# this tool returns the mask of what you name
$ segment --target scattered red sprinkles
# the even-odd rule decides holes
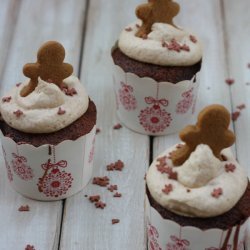
[[[190,35],[189,39],[190,37],[190,39],[193,43],[197,43],[197,38],[195,36],[191,35]]]
[[[107,187],[109,184],[109,178],[106,176],[102,177],[94,177],[92,183],[93,184],[95,184],[103,187]]]
[[[169,193],[173,191],[173,187],[172,184],[168,184],[167,186],[166,184],[164,189],[162,189],[162,192],[168,195]]]
[[[118,171],[122,171],[122,170],[124,167],[124,163],[120,160],[116,161],[115,163],[111,163],[108,165],[107,166],[107,171],[112,171],[116,170]]]
[[[246,108],[246,105],[244,104],[240,104],[242,105],[238,105],[236,108],[240,110],[242,110]]]
[[[162,174],[164,173],[168,174],[169,179],[177,180],[177,172],[174,172],[172,168],[168,166],[167,167],[167,163],[166,161],[167,157],[166,156],[162,156],[164,157],[161,157],[157,159],[158,163],[156,166],[158,171],[162,173]]]
[[[10,101],[12,97],[10,96],[6,97],[4,97],[2,98],[2,102],[10,102]]]
[[[21,84],[21,82],[20,82],[16,84],[16,87],[19,87]]]
[[[92,195],[94,196],[89,196],[89,198],[90,202],[95,203],[93,202],[97,202],[101,199],[100,195]]]
[[[29,245],[29,243],[25,248],[25,250],[35,250],[35,247],[33,245]]]
[[[18,117],[19,117],[24,114],[23,113],[21,110],[17,110],[12,113],[15,114],[17,118]]]
[[[231,78],[226,79],[225,81],[229,86],[235,83],[235,80]]]
[[[18,209],[18,211],[22,212],[26,212],[30,211],[30,209],[28,205],[24,205],[26,206],[20,206]]]
[[[117,192],[113,195],[113,197],[118,198],[122,197],[122,194]]]
[[[106,203],[102,202],[103,201],[99,201],[95,203],[95,207],[97,208],[104,209],[106,207]]]
[[[235,121],[239,118],[240,114],[240,112],[238,111],[236,111],[232,113],[232,120]]]
[[[107,189],[111,192],[113,192],[115,189],[115,191],[119,189],[118,188],[117,185],[110,185]]]
[[[234,164],[230,163],[231,164],[226,164],[225,167],[225,171],[228,172],[234,172],[236,168],[236,166]]]
[[[117,130],[122,128],[122,125],[118,123],[118,124],[115,125],[114,124],[113,129]]]
[[[60,106],[57,113],[58,115],[62,115],[66,113],[65,109],[64,111]]]
[[[223,194],[223,192],[222,188],[217,188],[216,190],[215,188],[211,194],[213,196],[211,197],[218,198]]]
[[[96,134],[97,134],[101,132],[100,128],[96,128]]]
[[[174,39],[172,39],[170,44],[168,44],[165,46],[169,49],[167,50],[172,50],[178,52],[182,51],[181,50],[181,45]]]
[[[112,224],[116,224],[120,222],[120,220],[118,219],[112,219]]]
[[[133,30],[131,29],[133,28],[129,27],[125,29],[127,32],[131,32]]]

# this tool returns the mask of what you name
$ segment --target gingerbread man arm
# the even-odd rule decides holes
[[[63,79],[64,79],[70,76],[70,74],[71,76],[73,72],[73,68],[72,65],[71,65],[67,63],[63,63],[61,70],[61,75]]]
[[[225,148],[229,147],[233,145],[236,139],[234,134],[231,130],[227,130],[226,132],[225,130],[224,139],[224,148]]]

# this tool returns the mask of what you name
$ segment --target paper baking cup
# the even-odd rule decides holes
[[[190,80],[186,80],[175,84],[168,82],[157,82],[151,78],[146,77],[141,78],[134,74],[124,72],[122,68],[114,64],[114,73],[113,78],[116,97],[117,111],[118,116],[122,123],[129,128],[139,133],[150,135],[165,135],[177,132],[181,130],[185,124],[189,124],[192,120],[195,109],[195,105],[197,97],[199,82],[199,72]]]
[[[151,250],[222,250],[244,250],[244,245],[247,227],[248,220],[243,224],[224,231],[220,229],[201,230],[197,228],[187,226],[183,227],[172,221],[164,219],[162,217],[150,204],[147,197],[146,199],[147,228],[148,242],[148,249]]]
[[[89,181],[92,175],[92,168],[94,148],[95,134],[95,125],[90,133],[80,137],[76,140],[66,140],[55,146],[46,144],[38,147],[28,144],[18,144],[8,137],[5,137],[0,131],[0,134],[7,173],[8,178],[12,186],[16,191],[25,196],[37,200],[52,201],[66,198],[82,190]]]

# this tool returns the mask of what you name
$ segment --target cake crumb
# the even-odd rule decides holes
[[[83,196],[87,198],[89,196],[86,194]]]
[[[122,125],[119,123],[113,126],[113,128],[114,130],[118,130],[122,128]]]
[[[232,78],[227,78],[225,81],[229,86],[235,83],[235,80]]]
[[[132,28],[130,27],[124,29],[128,32],[131,32],[132,30]]]
[[[30,209],[28,205],[23,206],[23,205],[19,207],[18,210],[18,211],[22,212],[26,212],[30,211]]]
[[[35,250],[35,247],[33,245],[29,245],[29,243],[25,248],[25,250]]]
[[[96,128],[96,134],[99,134],[101,132],[100,128]]]
[[[57,113],[58,115],[62,115],[66,113],[65,109],[64,111],[60,106]]]
[[[240,115],[240,112],[238,111],[236,111],[232,113],[232,121],[237,121]]]
[[[118,219],[112,219],[112,225],[115,224],[119,223],[121,221]]]
[[[16,82],[16,87],[19,87],[21,84],[21,82],[17,83]]]

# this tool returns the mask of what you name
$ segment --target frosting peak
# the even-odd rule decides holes
[[[55,84],[44,81],[40,78],[38,78],[38,83],[35,89],[28,96],[22,96],[21,91],[29,84],[29,80],[19,86],[14,87],[7,95],[8,99],[4,97],[0,106],[2,116],[5,122],[10,126],[18,130],[29,133],[49,133],[57,131],[71,124],[85,113],[88,108],[89,100],[87,93],[77,77],[71,76],[63,80],[65,85],[61,89]]]
[[[163,23],[154,23],[152,27],[152,31],[148,34],[146,39],[136,37],[136,34],[139,28],[138,24],[134,23],[127,28],[123,30],[120,36],[119,40],[118,45],[122,52],[129,57],[139,61],[165,66],[185,66],[192,65],[199,62],[202,57],[202,47],[200,42],[190,33],[182,29],[176,28],[171,25]]]

